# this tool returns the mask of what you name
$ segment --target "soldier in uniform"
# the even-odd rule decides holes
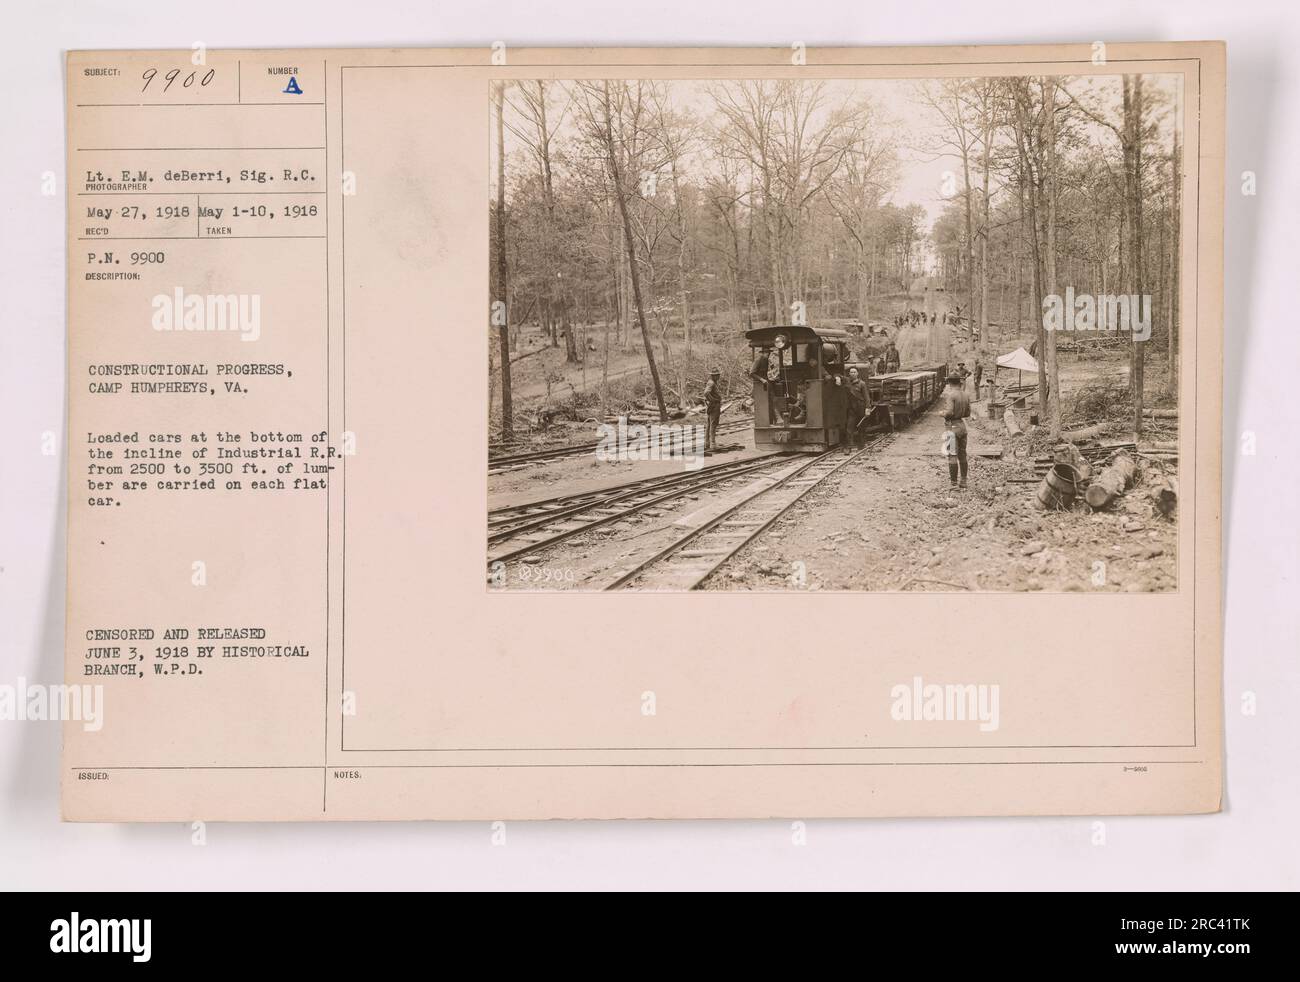
[[[965,421],[970,415],[970,401],[965,391],[963,377],[954,371],[947,376],[947,384],[941,396],[941,408],[945,425],[945,440],[944,449],[947,456],[950,482],[954,487],[966,488],[968,471],[967,450],[968,433]]]
[[[719,384],[720,374],[720,369],[715,367],[710,370],[709,380],[705,386],[703,395],[706,408],[706,420],[705,451],[717,450],[717,431],[721,412],[722,394]]]
[[[983,367],[982,362],[977,361],[974,370],[974,376],[975,398],[977,402],[980,398],[980,394],[983,372]]]
[[[966,380],[971,374],[964,361],[958,363],[956,371],[960,378],[963,389],[965,391]]]
[[[849,378],[846,388],[848,418],[846,430],[851,437],[856,447],[864,444],[863,428],[865,417],[870,408],[870,396],[867,384],[860,376],[859,370],[855,367],[851,367],[848,374]]]

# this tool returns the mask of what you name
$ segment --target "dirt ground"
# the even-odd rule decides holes
[[[1039,511],[1033,505],[1036,485],[1023,438],[1008,439],[1001,424],[981,417],[986,404],[979,401],[969,422],[969,488],[952,489],[941,448],[943,421],[935,408],[821,485],[707,583],[709,589],[744,590],[788,589],[882,591],[1169,591],[1176,588],[1176,523],[1155,516],[1142,493],[1129,494],[1112,509],[1092,513],[1081,503],[1065,512]],[[691,522],[692,516],[733,494],[744,494],[749,481],[739,480],[616,524],[515,564],[508,586],[529,589],[594,589],[621,569],[661,548]],[[638,477],[680,470],[680,463],[602,463],[585,458],[494,478],[493,507],[623,482]],[[710,463],[756,456],[746,432],[744,450],[709,458]],[[1001,447],[1002,458],[980,456]]]
[[[818,488],[708,585],[716,589],[780,589],[802,578],[806,589],[885,591],[1163,591],[1176,589],[1175,522],[1153,517],[1136,495],[1113,511],[1089,513],[1081,503],[1071,512],[1044,512],[1032,507],[1037,484],[1011,482],[1033,477],[1030,464],[1006,438],[1000,423],[978,418],[969,421],[969,488],[952,489],[941,448],[943,418],[933,409],[877,451],[871,451]],[[980,449],[1002,446],[1002,460],[978,456]],[[977,402],[973,412],[977,417],[986,404]]]

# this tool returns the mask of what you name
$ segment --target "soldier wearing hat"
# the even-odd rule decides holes
[[[719,383],[721,373],[719,367],[713,367],[710,372],[709,380],[705,386],[703,395],[706,408],[706,420],[705,451],[717,450],[717,432],[721,411],[722,395]]]
[[[970,415],[970,400],[965,390],[963,376],[955,370],[947,374],[947,384],[941,396],[941,410],[945,421],[944,452],[947,457],[950,482],[954,487],[966,488],[968,471],[967,450],[968,433],[965,421]]]
[[[846,431],[855,446],[862,446],[865,441],[863,430],[871,405],[869,390],[867,384],[862,378],[857,367],[850,367],[846,395],[847,410]]]

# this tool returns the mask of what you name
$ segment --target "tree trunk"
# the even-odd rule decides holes
[[[1040,256],[1037,191],[1027,145],[1029,138],[1028,114],[1019,97],[1022,93],[1027,100],[1029,96],[1028,83],[1023,83],[1023,88],[1018,92],[1015,100],[1017,115],[1017,143],[1020,160],[1021,182],[1027,191],[1031,229],[1030,235],[1032,262],[1035,331],[1038,342],[1038,398],[1040,419],[1047,416],[1046,391],[1048,383],[1045,365],[1046,332],[1043,317],[1043,298],[1042,266]]]
[[[982,196],[983,206],[980,267],[980,284],[979,339],[977,351],[982,353],[987,343],[989,320],[988,308],[989,300],[989,242],[990,220],[989,184],[990,180],[989,165],[991,133],[992,129],[991,112],[986,99],[984,108],[985,116],[982,143],[982,173],[983,181]]]
[[[976,299],[974,279],[974,249],[969,156],[963,135],[962,160],[964,184],[966,237],[965,274],[968,311],[973,321],[976,311]]]
[[[565,342],[566,363],[575,364],[579,362],[577,347],[572,317],[568,306],[564,305],[561,309],[560,323]]]
[[[1023,244],[1025,213],[1024,200],[1024,190],[1022,186],[1018,190],[1019,217],[1014,244],[1014,268],[1015,272],[1014,289],[1015,322],[1016,338],[1022,337],[1023,332]]]
[[[678,253],[678,271],[684,346],[688,358],[692,349],[691,319],[688,286],[688,237],[684,209],[682,204],[678,162],[675,152],[670,164],[673,183],[675,213],[679,246]]]
[[[1129,215],[1129,276],[1130,292],[1142,303],[1144,286],[1142,244],[1142,158],[1141,153],[1143,104],[1142,75],[1128,75],[1123,79],[1125,144],[1128,167],[1125,181]],[[1136,335],[1131,333],[1131,383],[1133,395],[1134,433],[1141,436],[1143,422],[1144,350]]]
[[[660,379],[646,322],[637,263],[635,240],[624,194],[621,170],[618,160],[618,150],[613,138],[609,86],[606,80],[604,87],[605,142],[616,199],[622,220],[634,303],[661,422],[666,422],[668,417]]]
[[[1177,395],[1179,390],[1179,358],[1178,346],[1180,297],[1182,170],[1182,150],[1179,130],[1180,116],[1175,114],[1171,163],[1172,201],[1170,257],[1170,278],[1168,352],[1168,390],[1171,395]]]
[[[505,158],[503,112],[505,81],[498,82],[496,103],[497,173],[496,230],[498,243],[497,266],[497,287],[499,299],[502,303],[498,336],[501,377],[501,408],[502,412],[501,439],[503,443],[513,439],[509,320],[505,204]]]
[[[1055,114],[1056,82],[1050,77],[1042,82],[1046,133],[1046,224],[1046,289],[1049,296],[1058,296],[1057,271],[1057,249],[1058,165]],[[1061,425],[1060,392],[1055,332],[1044,331],[1045,343],[1046,373],[1049,387],[1047,404],[1050,435],[1054,441],[1060,439]],[[1067,316],[1071,316],[1073,311],[1067,311]]]

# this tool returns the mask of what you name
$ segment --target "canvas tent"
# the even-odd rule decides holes
[[[1016,370],[1018,374],[1017,379],[1017,387],[1023,383],[1023,372],[1028,371],[1036,374],[1038,370],[1038,364],[1035,358],[1021,346],[1004,355],[997,356],[996,360],[995,377],[998,370],[1005,368]]]
[[[1004,367],[1022,372],[1029,371],[1034,373],[1038,372],[1038,364],[1035,358],[1021,346],[1013,351],[997,357],[996,362],[999,368]]]

